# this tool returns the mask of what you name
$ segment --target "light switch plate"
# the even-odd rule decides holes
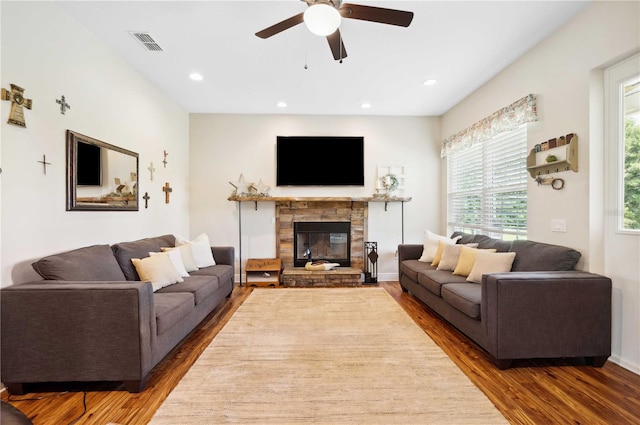
[[[566,220],[564,219],[551,219],[551,231],[554,232],[566,232]]]

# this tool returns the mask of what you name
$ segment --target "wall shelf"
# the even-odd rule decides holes
[[[569,144],[538,152],[534,149],[531,150],[527,157],[527,169],[532,178],[535,179],[540,176],[554,173],[567,171],[571,170],[578,173],[578,149],[577,136],[574,136]],[[563,152],[564,148],[565,158],[555,161],[538,163],[536,159],[539,154],[553,154],[553,152]]]

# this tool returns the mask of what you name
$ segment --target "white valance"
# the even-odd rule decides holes
[[[442,159],[448,155],[470,147],[477,143],[483,142],[493,137],[500,132],[509,131],[514,129],[525,123],[537,121],[536,95],[530,94],[525,97],[518,100],[510,105],[503,108],[443,141],[441,151]]]

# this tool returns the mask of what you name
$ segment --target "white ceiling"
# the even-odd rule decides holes
[[[340,29],[348,56],[342,63],[334,61],[326,39],[312,35],[302,23],[268,39],[259,39],[254,33],[305,10],[308,6],[300,0],[256,0],[251,1],[80,1],[58,2],[71,15],[93,32],[147,78],[158,86],[187,111],[192,113],[325,114],[348,115],[441,115],[577,14],[587,5],[587,1],[371,1],[350,0],[351,3],[414,11],[414,21],[406,28],[344,18]],[[149,52],[131,35],[131,31],[149,32],[162,48],[164,52]],[[201,73],[205,80],[196,83],[187,76],[194,71]],[[437,78],[437,85],[426,87],[422,82],[428,78]],[[288,103],[286,109],[275,106],[280,100]],[[362,102],[371,102],[371,109],[361,109]]]

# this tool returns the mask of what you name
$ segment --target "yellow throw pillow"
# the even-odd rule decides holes
[[[149,281],[152,283],[154,292],[166,286],[176,283],[184,281],[177,271],[168,255],[155,255],[141,259],[133,258],[131,260],[135,267],[141,281]]]
[[[442,254],[444,249],[446,245],[451,245],[453,244],[448,244],[440,240],[438,243],[438,247],[434,256],[434,258],[431,264],[431,266],[437,267],[442,257]]]
[[[453,272],[453,274],[467,277],[471,271],[475,262],[478,251],[496,252],[496,249],[480,249],[463,246],[460,251],[460,255],[456,267]]]

